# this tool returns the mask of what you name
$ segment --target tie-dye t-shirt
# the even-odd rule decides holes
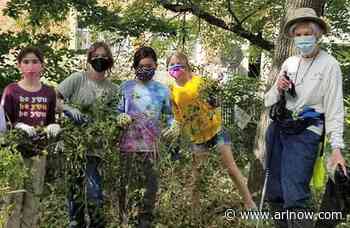
[[[152,80],[146,83],[142,83],[136,80],[130,80],[125,82],[121,86],[121,91],[122,99],[118,106],[118,112],[122,112],[126,113],[132,117],[133,121],[124,131],[121,137],[120,144],[120,150],[123,152],[155,152],[157,149],[161,126],[161,120],[164,116],[168,128],[174,120],[173,117],[171,108],[169,91],[167,87],[156,81]]]

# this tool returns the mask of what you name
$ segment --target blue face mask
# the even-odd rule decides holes
[[[294,41],[295,45],[298,49],[302,55],[307,55],[311,54],[314,50],[316,46],[316,37],[313,35],[309,35],[307,36],[300,36],[294,37]]]

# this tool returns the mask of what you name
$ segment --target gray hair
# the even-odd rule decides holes
[[[288,32],[290,36],[294,36],[294,31],[296,28],[297,27],[302,24],[305,25],[309,26],[313,32],[314,35],[318,38],[320,38],[323,34],[324,32],[320,25],[312,21],[304,21],[306,22],[302,22],[296,23],[294,24],[290,27]]]

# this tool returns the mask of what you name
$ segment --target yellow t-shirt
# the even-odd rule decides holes
[[[191,138],[193,143],[203,143],[209,140],[215,136],[221,129],[221,113],[218,108],[214,108],[204,101],[200,99],[199,94],[200,85],[203,81],[200,76],[194,75],[190,81],[189,81],[182,87],[175,84],[170,87],[173,104],[173,109],[174,115],[176,120],[179,121],[184,128],[185,132],[189,134]]]

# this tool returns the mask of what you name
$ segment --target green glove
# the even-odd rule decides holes
[[[122,113],[118,115],[117,120],[117,125],[121,127],[125,127],[129,125],[132,121],[132,119],[129,115],[125,113]]]

